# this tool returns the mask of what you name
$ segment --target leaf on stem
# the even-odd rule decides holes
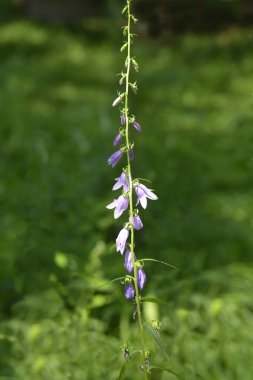
[[[124,377],[126,369],[126,361],[125,361],[123,366],[121,370],[119,375],[118,380],[124,380]]]
[[[141,259],[141,261],[150,261],[160,263],[164,265],[168,266],[174,269],[178,269],[176,267],[172,265],[162,261],[154,259],[148,258],[143,258],[145,259]]]
[[[130,358],[132,358],[134,355],[138,353],[138,355],[139,353],[141,357],[142,352],[141,354],[141,350],[136,350],[132,352],[131,353],[129,357]]]
[[[105,282],[96,288],[94,289],[96,290],[100,289],[100,288],[105,286],[106,285],[111,283],[114,282],[118,281],[123,280],[126,278],[124,277],[119,277],[114,279],[113,279],[109,281]]]
[[[183,380],[184,380],[184,377],[179,373],[173,369],[172,369],[168,367],[152,366],[151,365],[150,370],[153,370],[166,371],[176,376],[178,379]]]
[[[169,308],[169,304],[162,300],[158,299],[154,297],[142,297],[141,300],[142,302],[146,302],[159,304],[161,305],[168,306]]]
[[[166,359],[167,360],[169,360],[169,357],[165,347],[161,339],[155,330],[148,324],[144,324],[145,329],[146,329],[153,338],[155,342],[156,342],[160,349],[160,350]]]

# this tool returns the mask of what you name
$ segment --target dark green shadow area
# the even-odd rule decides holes
[[[105,162],[113,150],[112,142],[119,126],[118,112],[110,107],[116,95],[117,81],[114,75],[121,70],[123,59],[114,43],[108,41],[93,43],[79,33],[60,27],[47,27],[25,21],[17,21],[0,26],[0,100],[1,130],[0,195],[2,215],[0,221],[0,304],[2,321],[0,340],[0,375],[22,380],[115,379],[119,372],[122,359],[119,344],[129,334],[131,306],[124,301],[120,283],[113,283],[97,289],[102,283],[124,275],[122,257],[110,249],[120,228],[105,206],[115,198],[110,189],[120,172],[119,166],[111,170]],[[156,314],[162,321],[162,335],[173,365],[189,379],[220,380],[252,380],[253,330],[253,268],[252,263],[253,237],[253,164],[252,95],[253,81],[252,30],[232,30],[212,37],[187,35],[166,46],[139,40],[134,49],[140,65],[138,96],[131,99],[132,109],[143,128],[143,134],[135,136],[135,176],[149,179],[159,198],[158,202],[149,202],[147,210],[141,214],[145,228],[136,235],[136,256],[154,258],[174,264],[178,269],[174,271],[155,263],[145,263],[148,279],[146,293],[161,298],[171,305],[168,309],[150,304],[144,307],[145,318],[149,319]],[[151,377],[157,380],[174,379],[173,375],[156,373]],[[127,379],[138,379],[135,368],[131,363]],[[157,355],[157,361],[163,362],[162,356]]]

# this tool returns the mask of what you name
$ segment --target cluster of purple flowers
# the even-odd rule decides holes
[[[108,159],[107,163],[113,167],[118,163],[124,153],[125,147],[123,147],[111,155]],[[120,130],[116,136],[114,140],[113,145],[116,146],[121,142],[124,135],[124,130]],[[133,119],[132,124],[133,128],[139,133],[142,131],[141,127],[139,123]],[[126,117],[124,112],[122,112],[120,116],[120,118],[121,126],[124,127],[126,123]],[[129,155],[131,162],[134,158],[134,154],[133,149],[131,146],[129,149]],[[116,99],[113,104],[114,106]],[[116,106],[118,103],[115,104]],[[117,98],[118,99],[121,97]]]
[[[109,209],[114,209],[114,218],[117,219],[129,208],[130,201],[129,196],[133,193],[129,191],[133,189],[136,195],[136,206],[141,205],[145,210],[147,206],[147,199],[154,200],[158,199],[151,189],[148,188],[137,180],[130,180],[128,173],[128,166],[123,171],[120,176],[115,179],[116,182],[112,189],[113,191],[122,189],[122,194],[112,202],[106,206]],[[146,275],[139,261],[136,261],[135,255],[131,252],[131,248],[127,242],[129,237],[129,233],[132,229],[139,230],[143,228],[143,224],[138,209],[134,209],[132,214],[129,218],[128,222],[124,224],[116,239],[116,250],[122,254],[124,254],[124,267],[130,275],[136,265],[137,282],[139,290],[142,290],[146,281]],[[124,153],[128,151],[130,161],[134,158],[132,147],[128,149],[125,146],[109,156],[108,163],[113,167],[117,165]],[[129,300],[135,297],[135,289],[130,276],[126,276],[124,292],[126,300]],[[121,141],[125,133],[124,129],[121,129],[114,139],[114,146],[118,145]],[[141,132],[141,126],[133,118],[132,125],[137,132]],[[120,118],[121,126],[126,125],[126,116],[124,112],[121,112]]]

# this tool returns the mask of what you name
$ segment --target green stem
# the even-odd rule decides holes
[[[131,234],[130,244],[131,254],[132,261],[134,269],[134,279],[135,295],[135,299],[137,307],[139,327],[140,331],[141,339],[141,353],[144,379],[148,380],[148,375],[145,360],[145,346],[143,325],[142,318],[142,314],[140,300],[140,296],[138,287],[136,262],[134,252],[134,234],[133,219],[134,215],[133,200],[133,184],[131,168],[131,163],[130,159],[129,150],[131,146],[129,139],[129,120],[128,103],[129,85],[129,81],[131,62],[131,11],[130,6],[131,0],[127,0],[127,17],[128,21],[127,38],[128,49],[127,56],[126,86],[125,95],[125,104],[126,134],[127,158],[128,169],[129,187],[129,206],[131,226],[130,230]]]

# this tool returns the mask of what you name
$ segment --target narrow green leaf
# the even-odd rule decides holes
[[[156,342],[165,358],[167,359],[165,360],[169,360],[169,356],[168,355],[165,347],[160,337],[152,327],[148,324],[144,324],[145,329],[148,331],[153,338],[155,342]]]
[[[136,180],[140,180],[145,181],[151,183],[151,181],[147,179],[138,177],[137,179],[136,177]]]
[[[167,306],[169,306],[169,304],[161,300],[154,297],[142,297],[141,300],[143,302],[147,302],[159,304]]]
[[[124,277],[120,277],[113,279],[109,281],[105,282],[96,288],[95,290],[100,289],[100,288],[105,286],[106,285],[111,283],[114,282],[121,280],[123,280],[126,278]]]
[[[174,269],[178,269],[176,267],[172,265],[162,261],[154,259],[149,258],[145,258],[140,261],[151,261],[163,264],[170,267]]]
[[[119,375],[118,380],[124,380],[124,377],[126,369],[126,361],[125,361],[123,366],[121,370]]]
[[[136,350],[132,352],[131,353],[129,357],[130,357],[130,358],[134,356],[134,355],[138,353],[139,354],[141,355],[142,354],[141,350]]]
[[[184,378],[181,374],[176,371],[172,369],[167,367],[162,367],[152,366],[151,365],[150,370],[155,370],[166,371],[174,375],[179,379],[184,380]]]

